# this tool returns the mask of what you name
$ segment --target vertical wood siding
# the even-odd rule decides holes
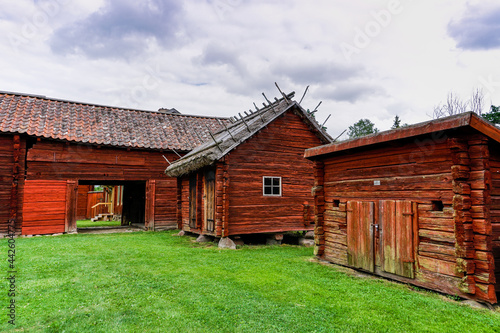
[[[358,268],[372,272],[374,271],[374,243],[373,234],[374,212],[374,202],[367,202],[347,201],[347,238],[348,260],[348,264],[353,267]]]
[[[77,212],[76,216],[77,220],[79,220],[90,219],[91,217],[87,215],[87,207],[88,193],[90,190],[90,185],[79,185],[78,187],[77,208]]]
[[[60,233],[65,232],[67,183],[67,181],[58,181],[28,180],[25,182],[24,195],[24,200],[23,221],[22,234],[26,235],[33,234],[41,234]]]

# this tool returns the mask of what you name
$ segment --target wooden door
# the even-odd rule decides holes
[[[413,219],[412,204],[410,201],[390,200],[381,200],[379,206],[380,257],[381,259],[382,270],[386,272],[410,278],[414,278],[414,257],[413,234]]]
[[[190,176],[189,181],[189,224],[190,228],[194,228],[193,229],[197,227],[197,189],[196,191],[197,185],[197,179],[196,174],[194,174]]]
[[[348,264],[353,267],[369,271],[374,272],[374,216],[374,202],[369,202],[347,201],[347,236],[348,258]]]
[[[23,204],[23,216],[22,235],[39,234],[43,234],[62,233],[66,231],[66,221],[67,205],[66,198],[68,190],[66,181],[27,180],[26,180],[25,182]]]
[[[213,232],[215,229],[215,169],[210,169],[205,172],[205,179],[204,190],[205,194],[204,211],[204,226],[206,231]]]

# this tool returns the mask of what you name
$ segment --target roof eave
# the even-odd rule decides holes
[[[322,155],[330,154],[366,146],[398,140],[441,131],[449,130],[466,126],[470,126],[484,133],[493,138],[496,135],[498,139],[494,139],[500,142],[500,131],[483,120],[471,112],[461,114],[417,124],[402,128],[386,131],[343,142],[325,145],[308,149],[305,152],[304,157],[310,159],[314,159]],[[488,135],[485,131],[491,132],[491,135]]]

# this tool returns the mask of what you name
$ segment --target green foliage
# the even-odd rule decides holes
[[[403,124],[401,124],[401,120],[399,116],[397,114],[394,119],[393,125],[392,125],[391,129],[395,129],[405,127],[409,125],[407,123]]]
[[[16,301],[16,327],[11,327],[4,318],[0,323],[0,331],[33,332],[483,332],[493,332],[499,327],[500,314],[489,311],[473,309],[448,300],[434,293],[418,293],[401,284],[392,283],[381,279],[361,278],[349,275],[336,268],[311,262],[313,249],[294,246],[244,246],[238,250],[221,250],[215,245],[196,246],[191,237],[172,237],[178,231],[88,235],[66,235],[55,237],[17,238],[16,245],[18,279]],[[2,306],[8,304],[7,292],[1,292],[0,299]],[[7,253],[7,240],[0,241],[1,253]],[[7,272],[7,260],[1,260],[0,270]],[[3,279],[2,290],[7,290],[7,280]]]
[[[401,120],[397,114],[394,119],[393,125],[392,125],[391,129],[396,129],[401,127]]]
[[[369,119],[360,119],[360,120],[351,126],[350,125],[347,133],[350,139],[356,138],[375,133],[378,133],[379,129],[375,128],[374,122],[373,124]]]
[[[491,105],[491,108],[489,113],[483,113],[482,116],[484,119],[495,124],[500,124],[500,107],[498,106]]]

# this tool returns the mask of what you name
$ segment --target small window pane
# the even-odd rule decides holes
[[[280,196],[282,195],[281,190],[281,178],[279,177],[263,177],[263,195],[276,196]]]

